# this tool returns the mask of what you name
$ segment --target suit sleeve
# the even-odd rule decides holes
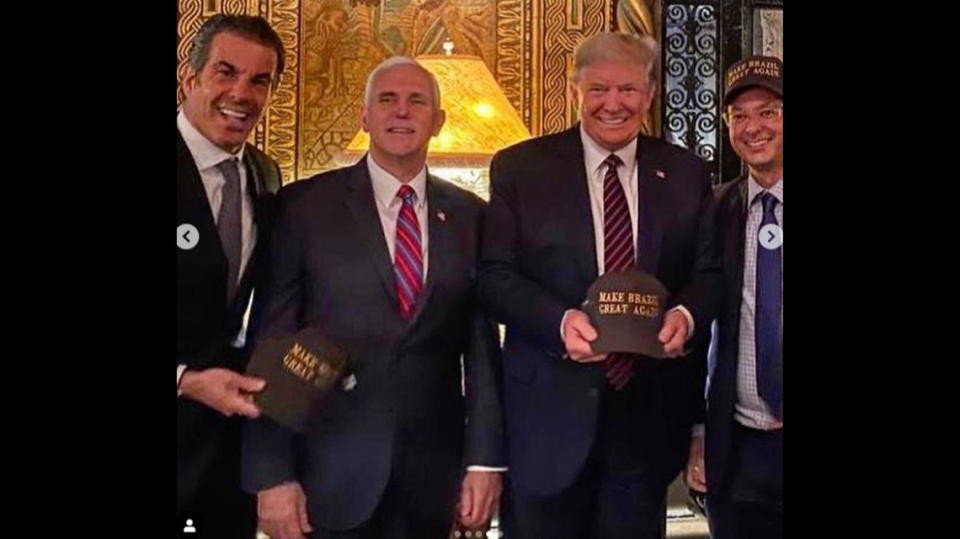
[[[694,172],[696,179],[696,194],[698,201],[698,219],[695,243],[694,266],[687,284],[675,295],[674,304],[686,307],[692,315],[695,325],[698,330],[690,346],[704,346],[709,343],[711,322],[716,318],[719,306],[721,279],[721,260],[717,246],[715,214],[716,210],[715,196],[712,190],[709,170],[703,160],[697,159]]]
[[[479,309],[475,309],[467,348],[464,354],[464,361],[467,421],[466,426],[464,466],[505,467],[504,424],[502,401],[502,367],[498,332],[496,325],[482,314]]]
[[[517,189],[517,178],[512,168],[503,162],[502,155],[498,153],[491,165],[491,198],[485,221],[481,253],[480,282],[480,295],[483,306],[495,319],[528,335],[532,336],[548,350],[560,356],[565,352],[565,346],[560,337],[560,326],[565,311],[569,308],[562,299],[525,275],[521,269],[521,252],[520,207]]]
[[[707,353],[711,339],[711,326],[717,315],[721,296],[722,270],[718,239],[716,235],[716,200],[712,189],[709,170],[704,162],[698,159],[695,164],[696,192],[698,199],[698,217],[694,264],[689,281],[676,296],[675,303],[684,305],[691,313],[697,330],[694,336],[687,344],[689,355],[693,360],[687,367],[690,371],[690,379],[694,381],[689,387],[690,393],[688,397],[692,405],[692,421],[698,425],[706,420],[706,403],[705,390],[708,376]]]
[[[303,294],[303,266],[294,207],[290,189],[282,189],[278,198],[278,209],[276,224],[270,244],[270,250],[262,297],[263,321],[262,333],[264,337],[295,333],[298,329],[298,314]],[[241,479],[244,490],[255,493],[297,478],[297,468],[295,460],[295,447],[299,435],[268,418],[262,417],[245,422],[242,437]]]

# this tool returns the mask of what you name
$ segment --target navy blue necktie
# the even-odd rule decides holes
[[[759,396],[767,403],[774,415],[778,418],[782,417],[783,379],[783,361],[781,331],[782,291],[782,259],[781,254],[782,245],[774,249],[767,249],[757,241],[756,307],[756,332],[757,384]],[[765,192],[759,196],[763,207],[763,217],[760,229],[769,224],[778,225],[774,211],[778,200],[771,193]]]

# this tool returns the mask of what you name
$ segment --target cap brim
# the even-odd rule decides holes
[[[770,91],[782,99],[783,95],[782,84],[776,84],[775,82],[766,80],[742,80],[736,84],[726,92],[722,104],[725,109],[737,96],[743,92],[752,88],[763,88]]]

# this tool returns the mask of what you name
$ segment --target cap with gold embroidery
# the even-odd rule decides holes
[[[725,78],[725,93],[722,106],[727,107],[742,91],[752,87],[761,87],[769,90],[781,98],[783,97],[783,85],[782,81],[783,63],[779,58],[770,56],[751,56],[734,64],[727,70]]]

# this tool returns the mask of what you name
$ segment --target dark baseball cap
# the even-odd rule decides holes
[[[782,99],[783,95],[783,85],[782,81],[783,63],[779,58],[770,56],[751,56],[732,65],[727,71],[725,77],[725,93],[722,106],[727,107],[742,91],[754,87],[764,88],[774,93]]]

